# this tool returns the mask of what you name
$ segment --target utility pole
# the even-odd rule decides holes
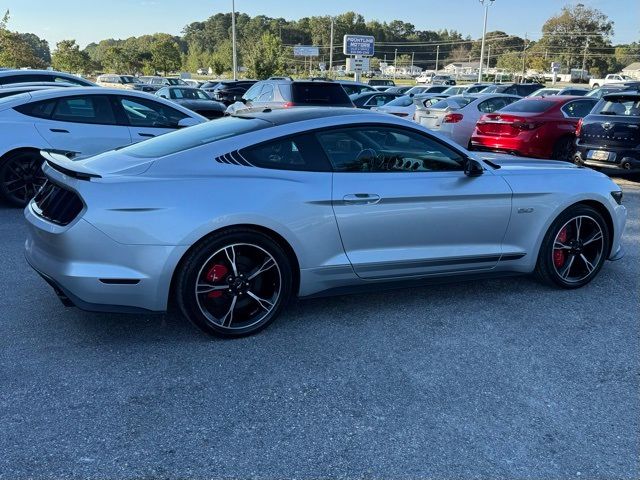
[[[528,40],[527,33],[525,33],[525,40],[523,46],[523,54],[522,73],[521,83],[523,83],[526,71],[525,69],[526,55],[526,50],[528,46],[527,44]]]
[[[334,32],[334,19],[335,18],[331,17],[330,41],[329,65],[329,73],[330,77],[333,70],[333,54]]]
[[[237,56],[236,37],[236,33],[235,10],[235,0],[232,0],[232,52],[233,60],[232,58],[233,68],[233,79],[237,81]]]
[[[495,0],[479,0],[484,7],[484,14],[483,33],[482,37],[480,59],[478,73],[478,82],[482,82],[482,76],[484,56],[485,41],[487,25],[488,11],[490,5],[492,5]]]
[[[491,49],[491,45],[488,45],[487,63],[486,65],[487,73],[487,75],[490,68],[490,63]]]
[[[396,47],[395,51],[394,64],[394,73],[393,77],[395,81],[397,70],[397,53],[398,51]]]
[[[415,52],[412,52],[411,69],[411,75],[413,75],[414,63]]]
[[[435,69],[436,73],[438,71],[439,57],[439,53],[440,45],[437,45],[436,56],[436,64]]]
[[[589,38],[587,35],[583,58],[581,74],[580,80],[584,80],[584,74],[586,67],[587,54],[589,46]]]

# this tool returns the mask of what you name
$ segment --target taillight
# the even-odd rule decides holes
[[[295,106],[296,105],[292,102],[288,101],[283,104],[283,108],[290,108]]]
[[[463,115],[459,113],[448,113],[443,119],[443,123],[457,123],[461,121],[463,119]]]
[[[532,130],[539,127],[542,123],[523,121],[514,121],[512,125],[515,128],[522,130]]]
[[[583,125],[583,120],[584,119],[580,118],[577,124],[575,134],[578,138],[580,136],[582,127]]]

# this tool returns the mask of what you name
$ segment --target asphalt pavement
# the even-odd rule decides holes
[[[295,302],[280,319],[259,335],[234,341],[207,338],[177,315],[133,316],[89,313],[63,307],[47,284],[28,268],[22,253],[24,226],[21,212],[0,205],[0,291],[3,296],[0,325],[0,479],[121,478],[379,478],[640,479],[640,182],[622,181],[629,218],[624,239],[626,258],[608,263],[593,284],[576,291],[553,290],[527,277],[481,281]]]

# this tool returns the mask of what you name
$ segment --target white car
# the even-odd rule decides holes
[[[93,87],[97,86],[94,83],[75,75],[70,74],[53,70],[35,70],[27,69],[23,70],[9,69],[0,71],[0,88],[5,88],[15,83],[38,82],[60,82],[73,84],[77,86]]]
[[[404,95],[393,100],[386,104],[379,107],[372,107],[371,111],[391,114],[403,118],[412,119],[416,110],[417,104],[423,103],[430,99],[437,101],[444,97],[440,94],[434,93],[432,94]]]
[[[206,118],[179,105],[145,93],[118,89],[70,87],[29,92],[0,99],[0,191],[0,195],[13,205],[24,206],[35,193],[44,180],[40,167],[42,163],[41,150],[57,150],[72,158],[82,158],[134,143],[184,127],[206,122]]]
[[[452,96],[441,100],[428,107],[416,109],[414,120],[421,125],[446,136],[466,148],[468,145],[478,119],[485,113],[491,113],[522,98],[518,96],[505,94],[481,94],[460,95]]]

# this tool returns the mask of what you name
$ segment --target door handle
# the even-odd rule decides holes
[[[376,194],[358,193],[356,194],[349,194],[344,196],[343,199],[344,203],[348,205],[361,205],[374,204],[378,203],[382,198]]]
[[[142,137],[147,137],[152,138],[156,136],[154,134],[138,132],[138,135]]]
[[[65,129],[63,129],[51,128],[50,131],[54,133],[69,133],[69,131]]]

